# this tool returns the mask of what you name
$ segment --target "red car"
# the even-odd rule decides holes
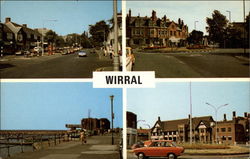
[[[149,157],[167,157],[170,159],[175,159],[179,156],[184,152],[184,149],[185,148],[176,146],[174,142],[166,140],[153,140],[155,141],[151,141],[151,143],[147,146],[139,148],[134,149],[133,152],[137,155],[138,159],[143,159]]]

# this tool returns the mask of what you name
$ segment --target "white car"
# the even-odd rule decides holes
[[[78,51],[78,56],[81,57],[86,57],[87,55],[87,53],[82,51],[80,51],[79,53]]]

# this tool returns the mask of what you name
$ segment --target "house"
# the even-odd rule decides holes
[[[212,116],[208,116],[196,117],[192,118],[192,138],[194,142],[203,143],[216,143],[216,136],[219,143],[229,144],[244,143],[249,142],[249,132],[250,114],[245,112],[243,117],[236,117],[236,112],[233,112],[232,120],[226,120],[226,114],[224,114],[224,121],[217,121],[217,122],[213,120]],[[171,140],[175,141],[179,143],[188,142],[190,141],[190,115],[189,118],[174,120],[161,121],[159,116],[155,124],[151,130],[151,140],[158,140],[162,139]],[[217,133],[215,132],[217,127]]]
[[[1,23],[0,24],[0,36],[1,50],[1,54],[10,54],[14,52],[15,35],[5,24]]]
[[[34,30],[30,28],[28,28],[27,24],[24,24],[22,25],[12,22],[10,17],[7,17],[5,20],[5,24],[14,34],[15,40],[14,47],[15,51],[23,50],[27,50],[32,49],[38,45],[41,41],[41,36],[42,36],[39,32]]]
[[[237,143],[244,144],[247,142],[249,142],[249,128],[250,114],[245,112],[244,115],[244,117],[239,117],[241,116],[236,117],[236,113],[234,110],[232,120],[227,120],[226,115],[225,113],[223,121],[218,121],[217,124],[217,138],[219,143],[228,144],[235,144]],[[215,133],[215,130],[214,131]]]
[[[152,16],[150,17],[131,16],[131,10],[129,10],[129,12],[126,18],[126,33],[127,45],[132,47],[141,46],[161,46],[165,47],[178,46],[182,46],[186,44],[186,40],[188,36],[188,28],[180,18],[179,18],[177,23],[173,21],[170,21],[166,16],[166,15],[162,18],[158,18],[156,15],[156,11],[152,10]]]

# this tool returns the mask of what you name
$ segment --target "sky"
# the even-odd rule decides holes
[[[161,121],[168,120],[172,120],[188,118],[188,114],[190,114],[190,82],[171,82],[167,83],[157,83],[155,88],[150,88],[136,89],[132,88],[127,90],[127,111],[137,114],[137,120],[146,120],[144,121],[138,121],[138,127],[148,128],[148,125],[152,128],[160,115]],[[210,106],[206,104],[206,102],[216,107],[226,104],[228,104],[227,106],[223,107],[218,110],[218,120],[223,120],[223,114],[227,114],[227,120],[232,119],[232,112],[235,111],[237,116],[244,116],[244,112],[250,112],[250,82],[191,82],[192,110],[192,117],[207,116],[212,116],[215,121],[215,110]]]
[[[243,22],[243,2],[239,0],[235,1],[197,1],[180,1],[174,0],[176,1],[146,1],[146,3],[142,3],[142,1],[127,1],[126,6],[126,14],[130,8],[132,12],[132,16],[137,16],[139,15],[144,17],[145,16],[151,17],[152,13],[152,9],[156,11],[157,17],[161,18],[165,15],[171,20],[178,22],[178,18],[184,19],[184,24],[187,24],[189,28],[189,32],[193,31],[195,27],[195,22],[196,20],[196,29],[201,31],[207,35],[205,28],[206,26],[206,17],[212,17],[213,10],[218,10],[229,19],[229,14],[227,11],[231,11],[231,22]],[[245,10],[247,16],[250,10],[250,1],[246,1]]]
[[[4,1],[1,0],[1,22],[5,22],[5,17],[11,17],[11,20],[19,24],[27,24],[31,28],[40,28],[45,27],[54,30],[57,34],[62,35],[73,33],[78,33],[80,34],[88,30],[90,24],[94,24],[101,20],[108,20],[112,18],[113,14],[113,0],[100,1],[74,0],[62,1],[56,0],[58,1],[8,1],[10,0]],[[121,10],[121,3],[119,0],[118,5],[118,12],[122,11]],[[50,21],[55,20],[57,21]]]
[[[114,95],[114,112],[115,116],[114,121],[114,127],[122,127],[122,89],[114,89],[92,88],[92,83],[68,82],[46,82],[38,83],[36,82],[32,83],[26,82],[22,83],[1,82],[1,113],[0,115],[1,129],[26,129],[49,130],[66,130],[65,124],[80,124],[81,119],[88,117],[88,110],[91,110],[90,117],[95,118],[108,118],[111,122],[111,106],[110,95]]]

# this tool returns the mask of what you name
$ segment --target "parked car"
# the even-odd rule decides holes
[[[86,57],[87,56],[86,52],[80,51],[79,53],[78,51],[78,56],[81,57]]]
[[[168,157],[168,159],[175,159],[179,156],[184,152],[184,148],[182,147],[178,147],[174,142],[166,140],[155,140],[147,143],[150,145],[134,149],[133,152],[137,155],[138,159],[144,159],[148,157]]]

